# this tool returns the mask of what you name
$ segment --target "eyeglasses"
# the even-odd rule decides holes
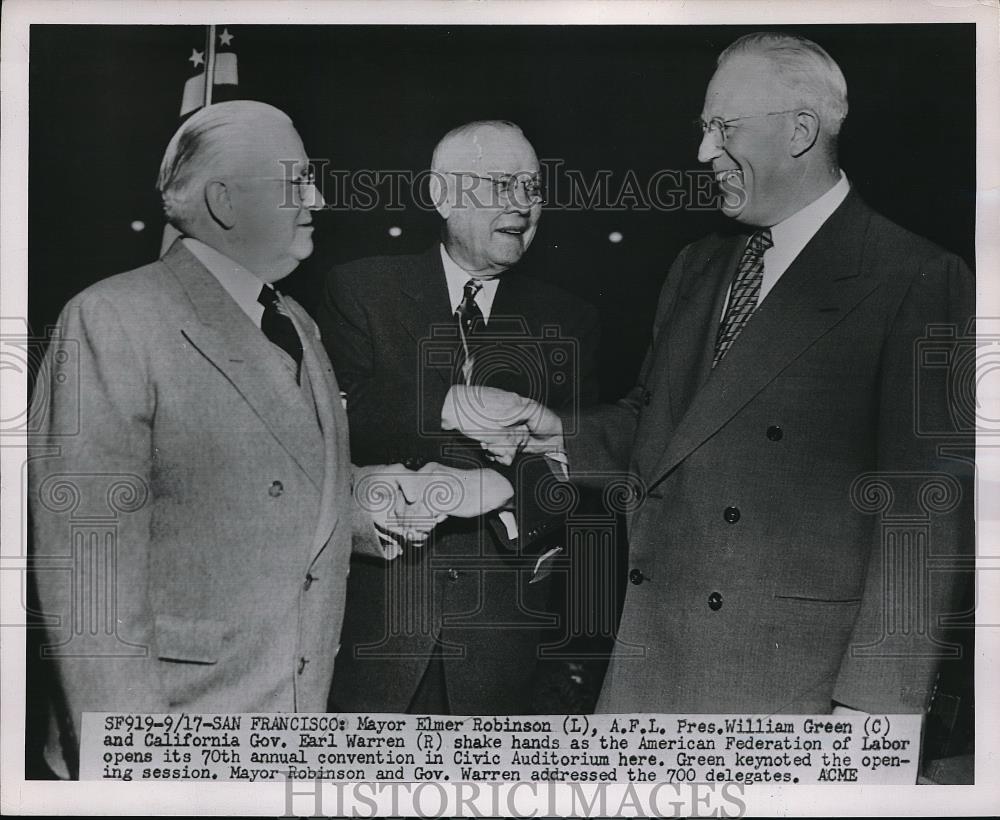
[[[801,109],[790,109],[788,110],[778,111],[747,115],[725,119],[718,117],[713,118],[706,122],[700,118],[693,120],[693,126],[696,139],[700,142],[707,134],[711,134],[716,146],[721,149],[725,147],[728,131],[732,124],[743,120],[767,117],[795,112]]]
[[[491,183],[495,199],[490,204],[496,204],[501,196],[506,196],[509,201],[519,206],[531,206],[537,204],[544,204],[546,200],[546,193],[545,188],[538,174],[523,173],[498,177],[485,177],[466,172],[448,172],[449,174],[460,177],[467,177]]]
[[[309,166],[295,177],[285,176],[281,177],[237,175],[242,179],[250,179],[268,181],[279,181],[293,186],[293,201],[287,205],[294,207],[318,208],[323,206],[323,198],[316,185],[316,176],[313,168]]]

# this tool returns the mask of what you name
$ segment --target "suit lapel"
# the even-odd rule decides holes
[[[852,193],[810,241],[767,296],[724,359],[704,380],[674,431],[654,471],[653,481],[664,476],[726,423],[818,339],[829,331],[879,285],[878,278],[863,268],[862,241],[871,213]],[[707,318],[713,342],[722,307],[719,302],[718,311]]]
[[[322,462],[315,451],[316,436],[312,410],[303,400],[301,390],[282,389],[288,381],[288,374],[278,352],[215,278],[184,246],[181,241],[175,241],[163,259],[190,298],[194,313],[191,321],[180,329],[183,334],[233,385],[289,454],[319,488],[323,480]]]
[[[418,344],[429,339],[432,332],[443,340],[452,340],[457,344],[459,339],[457,327],[452,316],[450,299],[443,265],[441,261],[439,244],[435,244],[429,250],[415,258],[413,267],[407,271],[400,285],[404,308],[399,319],[404,329]],[[451,371],[443,367],[432,367],[433,371],[448,385],[451,381]]]
[[[665,331],[668,335],[667,358],[668,366],[667,373],[672,417],[676,420],[683,418],[688,407],[710,375],[719,321],[723,310],[728,288],[747,241],[746,235],[741,235],[722,245],[710,259],[703,271],[693,271],[684,286],[674,318]]]
[[[281,297],[281,302],[285,307],[303,343],[303,368],[308,374],[315,400],[316,410],[323,438],[322,490],[312,560],[324,549],[338,520],[338,505],[348,492],[346,486],[349,467],[346,414],[339,400],[339,390],[332,367],[324,351],[318,334],[313,332],[314,325],[302,307],[289,297]]]

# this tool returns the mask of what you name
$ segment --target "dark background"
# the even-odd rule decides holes
[[[698,116],[717,54],[749,27],[437,26],[228,26],[239,63],[239,96],[271,102],[291,115],[311,155],[338,169],[427,169],[436,141],[454,125],[476,118],[508,118],[521,125],[542,159],[561,160],[590,180],[600,168],[610,172],[614,191],[631,169],[642,184],[658,169],[697,170],[691,121]],[[154,182],[163,150],[178,124],[182,87],[193,71],[191,49],[204,50],[204,26],[32,26],[30,71],[29,320],[35,334],[43,334],[68,298],[96,280],[146,263],[158,256],[163,220]],[[975,38],[972,24],[798,26],[793,29],[821,43],[841,65],[849,85],[850,113],[842,137],[842,163],[853,185],[870,204],[892,219],[974,262]],[[524,264],[537,275],[584,296],[600,309],[604,323],[601,378],[604,398],[614,399],[630,387],[642,359],[658,291],[670,263],[682,246],[725,224],[726,218],[711,212],[620,209],[607,211],[548,208]],[[438,236],[435,214],[411,206],[402,211],[329,211],[316,214],[315,253],[285,284],[311,310],[319,278],[333,263],[363,256],[421,250]],[[607,241],[612,230],[624,234],[619,245]],[[134,219],[146,223],[141,233],[129,228]],[[390,226],[403,228],[399,239],[388,236]]]
[[[692,128],[719,51],[752,28],[731,26],[636,27],[256,26],[233,25],[231,50],[238,54],[240,82],[236,96],[271,102],[291,115],[311,155],[339,169],[426,170],[435,142],[452,126],[477,118],[507,118],[520,124],[542,159],[560,160],[590,181],[599,170],[610,171],[614,191],[632,170],[641,184],[659,169],[697,169]],[[204,26],[72,26],[32,25],[30,37],[29,320],[35,335],[43,335],[69,297],[100,278],[148,263],[159,254],[163,222],[155,181],[163,150],[178,124],[183,83],[196,72],[187,58],[205,45]],[[855,188],[874,208],[918,234],[925,235],[974,264],[975,176],[975,29],[969,24],[794,26],[826,48],[845,71],[851,110],[841,138],[842,164]],[[523,266],[595,303],[604,321],[600,380],[604,399],[615,399],[632,385],[646,346],[656,298],[669,264],[684,245],[727,224],[722,216],[709,211],[573,210],[548,207]],[[433,214],[412,206],[402,210],[327,211],[316,214],[315,253],[285,283],[311,311],[320,279],[333,263],[358,257],[423,249],[437,238],[438,222]],[[972,654],[966,664],[949,664],[951,680],[942,680],[939,701],[953,711],[929,724],[926,740],[941,757],[971,749]],[[40,709],[48,678],[37,669],[38,630],[30,631],[29,685],[28,776],[46,776],[36,757],[43,733]],[[624,234],[618,245],[607,241],[612,230]],[[391,225],[403,229],[399,239],[388,236]]]

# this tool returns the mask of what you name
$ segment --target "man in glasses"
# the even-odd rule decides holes
[[[415,467],[429,460],[468,466],[484,464],[482,447],[466,438],[443,434],[440,423],[446,392],[455,383],[499,385],[565,409],[589,400],[597,330],[596,312],[571,295],[516,270],[537,232],[543,201],[537,155],[519,127],[503,120],[463,124],[442,137],[433,154],[429,191],[443,220],[441,240],[420,255],[365,258],[331,272],[317,319],[347,402],[353,458],[360,464],[382,463],[386,457]],[[334,710],[477,714],[515,714],[531,711],[530,690],[543,628],[552,622],[547,610],[551,566],[562,545],[562,520],[542,508],[536,496],[537,481],[552,479],[544,461],[535,458],[506,471],[517,492],[512,509],[478,520],[442,525],[425,549],[389,566],[357,558],[348,581],[348,607],[331,699]]]
[[[312,252],[311,211],[324,203],[308,178],[304,144],[286,114],[261,102],[233,101],[206,107],[184,122],[165,150],[158,181],[167,219],[181,234],[159,261],[101,281],[74,297],[63,311],[35,389],[31,415],[38,429],[29,470],[35,575],[43,612],[53,620],[46,654],[59,689],[45,758],[56,775],[76,774],[83,711],[232,713],[324,710],[337,651],[351,548],[382,561],[399,555],[399,541],[423,539],[442,515],[421,505],[427,484],[399,466],[354,470],[348,457],[347,424],[332,368],[308,314],[274,287]],[[476,500],[506,501],[512,491],[495,481]],[[446,505],[457,514],[480,514],[475,510]]]
[[[942,642],[940,616],[956,609],[957,555],[972,553],[972,429],[968,407],[972,369],[959,366],[974,308],[972,276],[961,259],[889,222],[865,205],[838,165],[837,138],[847,112],[846,82],[840,68],[821,46],[795,35],[758,33],[741,38],[724,51],[709,85],[699,125],[699,160],[711,164],[722,191],[722,210],[743,228],[739,236],[713,236],[684,248],[667,275],[639,385],[621,402],[585,414],[576,436],[563,436],[560,415],[521,398],[497,394],[466,397],[490,404],[498,421],[489,446],[508,430],[507,444],[561,459],[570,479],[613,468],[639,476],[646,490],[643,502],[629,519],[630,577],[616,648],[597,709],[606,712],[728,713],[923,712],[931,699],[939,661],[955,649]],[[932,375],[952,367],[950,380]]]

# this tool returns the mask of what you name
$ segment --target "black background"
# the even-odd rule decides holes
[[[542,159],[560,160],[589,180],[601,169],[612,172],[612,191],[630,169],[642,183],[659,169],[696,170],[696,143],[689,124],[698,114],[719,51],[751,28],[732,26],[473,26],[233,26],[228,26],[239,63],[239,96],[267,101],[290,113],[311,155],[339,169],[427,169],[434,144],[449,128],[475,118],[507,118],[521,125]],[[29,322],[42,335],[67,299],[97,279],[147,263],[158,255],[163,221],[154,181],[163,149],[178,125],[183,82],[195,72],[187,58],[205,43],[204,26],[32,26],[30,71]],[[975,152],[975,32],[972,24],[795,26],[827,49],[842,67],[849,87],[850,113],[842,137],[842,163],[854,187],[877,211],[974,262]],[[671,260],[684,245],[726,224],[718,213],[627,209],[607,211],[548,208],[524,264],[539,276],[584,296],[600,309],[604,324],[601,377],[604,398],[614,399],[631,386],[646,345],[657,294]],[[412,206],[405,210],[327,211],[316,214],[315,253],[285,284],[311,311],[321,275],[335,262],[382,253],[413,252],[434,242],[439,227],[436,215]],[[624,234],[619,245],[607,241],[612,230]],[[141,233],[129,228],[134,219],[146,223]],[[388,236],[390,226],[403,228],[399,239]]]

